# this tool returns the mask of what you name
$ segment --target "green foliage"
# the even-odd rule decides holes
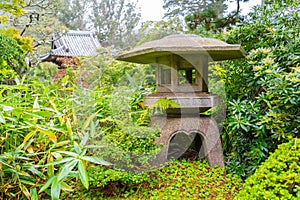
[[[141,173],[134,173],[96,167],[92,167],[89,171],[90,175],[91,188],[89,192],[85,193],[81,192],[78,198],[94,198],[96,193],[98,198],[109,199],[117,199],[121,198],[136,199],[197,199],[230,199],[234,197],[241,188],[243,182],[238,177],[226,173],[224,168],[210,168],[206,161],[201,160],[195,161],[190,161],[183,160],[179,161],[175,161],[159,169]]]
[[[76,101],[70,99],[72,94],[62,87],[68,80],[68,76],[63,81],[50,85],[44,85],[43,83],[35,82],[25,83],[24,80],[18,81],[16,86],[1,85],[0,89],[1,93],[0,97],[1,101],[0,110],[0,129],[1,133],[0,150],[1,185],[3,189],[1,193],[1,198],[18,198],[25,197],[30,199],[30,191],[35,191],[39,188],[39,193],[45,192],[51,194],[53,199],[58,199],[60,194],[60,190],[73,190],[67,183],[78,177],[83,185],[88,188],[88,178],[86,167],[87,163],[94,163],[102,165],[110,164],[99,158],[95,158],[90,155],[86,155],[87,149],[85,144],[90,134],[86,128],[91,122],[96,115],[94,114],[84,119],[77,117]],[[73,92],[78,88],[72,87]],[[51,184],[51,193],[48,188]],[[83,128],[78,125],[84,124]]]
[[[52,82],[52,77],[54,77],[58,72],[58,66],[52,63],[48,62],[44,62],[42,63],[38,63],[40,64],[34,67],[29,69],[28,75],[30,79],[35,80],[46,82],[48,81],[48,80]]]
[[[101,157],[110,162],[114,164],[114,167],[120,169],[124,169],[132,171],[138,171],[148,169],[152,160],[154,159],[156,154],[159,152],[160,148],[155,144],[155,140],[160,134],[159,130],[153,128],[143,127],[138,127],[131,124],[124,124],[121,122],[116,122],[113,129],[108,130],[104,132],[100,141],[98,137],[91,140],[91,143],[96,146],[93,148],[93,152],[97,157]],[[106,129],[109,127],[105,127]]]
[[[24,76],[22,80],[16,79],[16,85],[0,85],[0,130],[1,134],[0,141],[0,155],[1,199],[40,197],[38,198],[51,197],[57,199],[73,192],[79,186],[75,184],[78,180],[85,188],[89,188],[89,179],[88,172],[91,162],[98,165],[110,165],[103,158],[113,161],[114,167],[126,167],[137,170],[147,166],[159,149],[153,142],[160,132],[156,129],[148,128],[149,117],[142,101],[143,97],[152,90],[144,87],[151,78],[151,74],[144,76],[144,71],[137,66],[113,61],[108,55],[93,60],[85,59],[82,65],[75,70],[71,68],[66,70],[66,75],[53,83],[52,76],[58,70],[48,63],[44,63],[34,67],[30,70],[29,77]],[[117,165],[119,160],[126,165]],[[146,67],[148,73],[151,69]]]
[[[172,108],[180,108],[180,105],[178,104],[173,100],[171,99],[161,98],[159,99],[149,107],[149,112],[153,113],[154,114],[159,114],[164,113],[167,109]]]
[[[270,156],[245,182],[244,189],[240,191],[236,199],[286,199],[295,200],[300,198],[300,190],[299,186],[300,182],[300,139],[296,138],[286,143],[279,145],[277,150],[273,153]]]
[[[230,166],[231,170],[245,177],[249,175],[268,157],[269,153],[274,151],[278,144],[287,141],[288,136],[296,136],[299,132],[300,117],[299,116],[300,73],[299,38],[299,6],[299,1],[285,1],[282,3],[280,2],[269,4],[262,8],[256,8],[252,14],[250,21],[225,34],[225,39],[231,43],[240,43],[248,53],[247,60],[237,61],[229,61],[220,68],[216,68],[225,83],[225,88],[227,96],[227,116],[222,137],[228,165]]]
[[[12,78],[18,74],[19,76],[21,73],[23,71],[26,65],[25,60],[25,56],[24,51],[14,38],[11,37],[4,34],[0,33],[0,70],[1,68],[0,77],[0,81],[10,78]]]
[[[14,0],[12,1],[8,0],[3,0],[0,4],[0,10],[5,11],[3,12],[8,13],[15,16],[21,16],[21,15],[26,13],[22,6],[26,5],[26,4],[24,0]],[[8,22],[8,16],[4,15],[2,16],[0,16],[0,24],[2,24],[6,25]]]

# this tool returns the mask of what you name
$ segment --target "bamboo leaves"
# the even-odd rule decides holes
[[[57,175],[51,176],[48,180],[40,190],[39,193],[44,191],[51,185],[51,196],[53,200],[58,199],[60,194],[61,185],[66,183],[64,181],[71,177],[75,174],[79,179],[85,188],[88,189],[89,187],[89,179],[86,167],[87,162],[104,165],[108,166],[112,164],[105,161],[95,157],[89,156],[85,156],[86,150],[85,148],[81,146],[76,142],[74,142],[73,145],[75,152],[71,151],[57,151],[53,152],[58,158],[58,160],[49,163],[44,166],[55,166],[59,165],[59,171]]]
[[[72,191],[74,186],[69,186],[66,182],[72,180],[80,180],[84,187],[89,188],[89,180],[86,166],[90,163],[105,165],[111,165],[108,162],[90,155],[85,146],[89,139],[90,126],[95,126],[94,120],[97,116],[97,111],[85,118],[79,117],[72,105],[72,100],[68,100],[71,94],[66,93],[65,97],[61,97],[57,88],[60,88],[59,84],[47,86],[42,83],[33,82],[25,84],[10,86],[4,85],[0,85],[0,89],[1,93],[0,114],[0,179],[5,181],[7,186],[11,185],[19,191],[14,198],[20,198],[24,197],[33,199],[37,199],[45,192],[51,195],[52,199],[59,199],[62,191]],[[8,198],[13,197],[11,192],[6,194]],[[6,191],[10,191],[7,187]],[[94,127],[94,134],[96,130]]]

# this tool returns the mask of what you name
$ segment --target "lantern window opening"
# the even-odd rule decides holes
[[[178,72],[179,81],[179,85],[188,84],[196,84],[196,81],[197,73],[196,69],[179,69]]]

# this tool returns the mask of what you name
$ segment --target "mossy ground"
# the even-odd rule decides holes
[[[183,160],[179,161],[175,161],[159,169],[147,172],[136,174],[128,172],[117,172],[116,170],[112,170],[107,176],[103,175],[103,170],[98,169],[98,175],[96,169],[91,169],[91,186],[89,191],[82,189],[79,194],[71,198],[84,199],[169,199],[233,199],[236,194],[242,189],[242,180],[239,178],[231,174],[227,174],[225,169],[217,167],[210,168],[205,160],[200,160],[192,161]],[[114,177],[108,178],[110,174],[114,174]],[[99,180],[100,177],[103,181]]]

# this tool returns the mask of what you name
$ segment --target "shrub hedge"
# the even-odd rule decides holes
[[[270,156],[256,171],[256,172],[245,181],[244,188],[238,195],[235,199],[275,199],[273,200],[280,199],[300,199],[300,139],[296,138],[289,142],[279,145],[277,150],[273,153]]]

